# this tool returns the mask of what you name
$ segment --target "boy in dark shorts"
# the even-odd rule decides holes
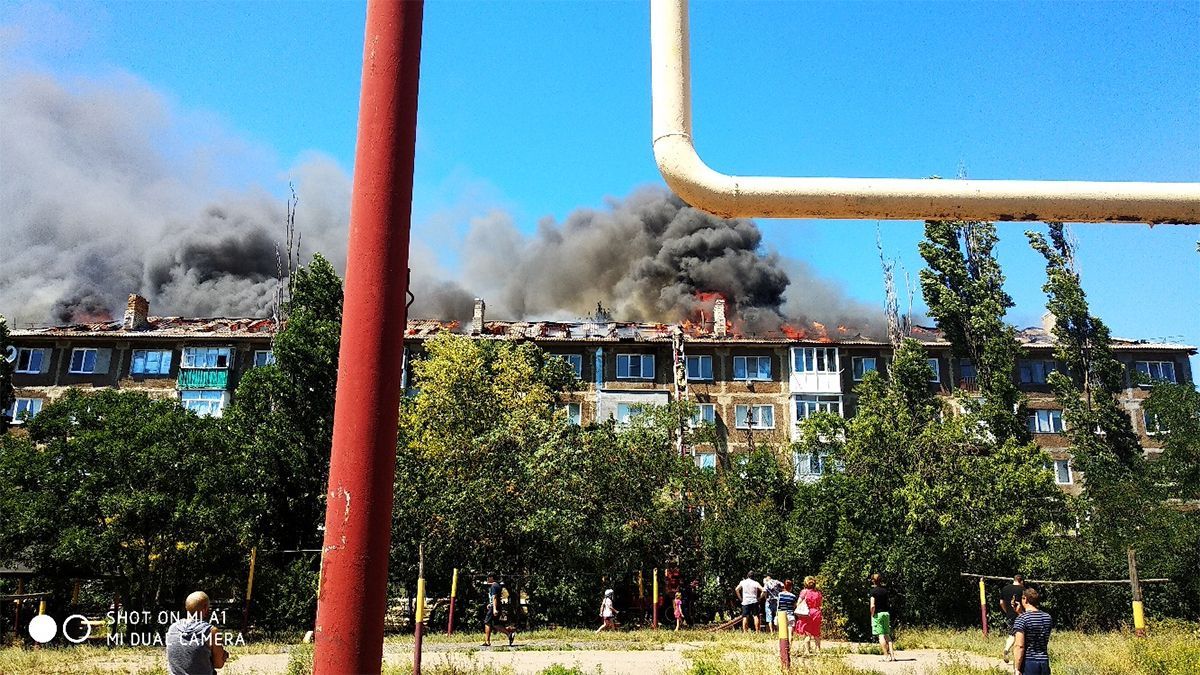
[[[878,638],[884,661],[895,661],[891,638],[890,605],[891,592],[883,583],[882,575],[874,573],[871,578],[872,587],[868,594],[869,598],[872,628],[872,633]]]
[[[1009,636],[1006,640],[1002,656],[1007,663],[1010,658],[1010,653],[1015,640],[1015,622],[1022,608],[1022,597],[1025,589],[1022,575],[1018,574],[1013,576],[1013,582],[1002,589],[1000,597],[1000,607],[1008,623],[1009,631]]]
[[[483,646],[490,647],[493,628],[498,625],[507,635],[509,647],[513,645],[515,633],[515,626],[511,625],[506,615],[502,610],[500,602],[503,589],[502,584],[498,582],[493,574],[489,574],[487,578],[488,594],[488,604],[484,615],[485,639]]]

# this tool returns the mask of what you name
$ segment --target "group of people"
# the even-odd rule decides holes
[[[766,574],[761,583],[754,579],[754,572],[750,570],[733,590],[741,605],[741,623],[743,632],[749,632],[751,620],[755,631],[762,631],[764,620],[768,631],[777,631],[781,612],[787,623],[787,629],[803,641],[803,654],[819,653],[821,634],[823,595],[816,587],[816,579],[812,576],[805,577],[801,588],[797,589],[791,579],[777,580]]]

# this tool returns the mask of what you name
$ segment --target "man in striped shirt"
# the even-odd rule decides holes
[[[1032,588],[1028,588],[1023,591],[1022,604],[1024,611],[1017,618],[1014,625],[1015,638],[1014,649],[1016,672],[1022,675],[1050,675],[1050,660],[1048,652],[1048,645],[1053,623],[1051,616],[1039,609],[1040,599],[1038,591]]]

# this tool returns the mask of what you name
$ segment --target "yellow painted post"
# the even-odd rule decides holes
[[[420,542],[418,552],[418,578],[417,582],[414,635],[413,675],[420,675],[421,672],[424,616],[425,612],[425,588],[423,542]]]
[[[981,613],[982,630],[984,637],[988,637],[987,608],[987,604],[985,586],[985,580],[981,577],[978,584],[979,588],[979,597]]]
[[[1146,633],[1144,610],[1141,591],[1137,573],[1136,560],[1136,555],[1134,550],[1131,546],[1127,551],[1129,568],[1130,580],[1132,588],[1132,606],[1134,622],[1135,635],[1139,637],[1145,637]]]
[[[447,631],[447,635],[452,635],[457,592],[457,586],[458,568],[453,568],[452,579],[452,585],[449,604]]]
[[[783,610],[778,610],[776,618],[778,628],[780,661],[782,670],[786,672],[790,670],[790,645],[788,619],[787,612]]]
[[[658,576],[658,568],[654,568],[653,574],[652,619],[652,627],[656,629],[658,628],[658,599],[659,595]]]
[[[246,631],[248,627],[248,620],[254,579],[256,566],[256,557],[257,547],[252,547],[250,554],[248,577],[242,619],[242,632]]]
[[[38,614],[43,616],[46,612],[46,601],[43,599],[39,601],[39,607]]]

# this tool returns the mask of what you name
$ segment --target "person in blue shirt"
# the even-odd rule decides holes
[[[1052,617],[1040,609],[1041,600],[1038,591],[1033,588],[1028,588],[1023,591],[1022,604],[1024,610],[1016,619],[1014,624],[1015,640],[1013,648],[1016,672],[1022,675],[1049,675],[1051,671],[1048,645],[1053,624]]]

